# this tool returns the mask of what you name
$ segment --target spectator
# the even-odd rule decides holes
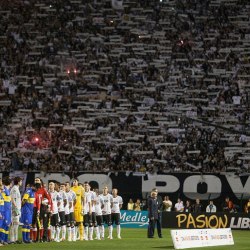
[[[177,203],[175,205],[175,211],[178,212],[183,212],[184,211],[184,207],[183,202],[180,198],[178,198]]]
[[[192,212],[192,208],[191,203],[189,200],[187,200],[183,210],[184,212],[188,213]]]
[[[217,209],[212,200],[210,200],[209,203],[206,208],[206,212],[209,213],[216,213]]]
[[[245,211],[246,213],[250,213],[250,199],[249,197],[248,201],[245,206]]]
[[[234,205],[232,201],[231,201],[229,197],[227,197],[226,196],[225,201],[223,205],[223,211],[229,213],[235,212],[234,211]]]
[[[170,212],[172,208],[172,202],[169,198],[169,196],[164,196],[163,205],[163,211],[165,211]]]
[[[134,204],[134,211],[141,211],[141,207],[142,205],[140,199],[137,199],[135,203]]]
[[[196,199],[195,204],[193,204],[193,212],[197,213],[201,213],[203,211],[203,207],[201,203],[200,204],[200,199]]]
[[[134,205],[135,205],[132,199],[130,198],[128,203],[127,206],[127,210],[133,210],[134,209]]]

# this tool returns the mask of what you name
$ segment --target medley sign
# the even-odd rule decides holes
[[[120,224],[121,222],[122,227],[127,228],[147,228],[148,224],[148,220],[147,213],[146,211],[135,211],[121,210],[121,219]]]

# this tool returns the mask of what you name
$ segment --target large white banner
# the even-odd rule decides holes
[[[175,230],[171,230],[171,235],[175,249],[182,249],[200,247],[213,246],[230,245],[234,245],[234,242],[231,230],[231,228],[227,228],[223,229],[191,229]]]

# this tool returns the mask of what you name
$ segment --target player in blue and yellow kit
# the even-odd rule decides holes
[[[4,217],[2,229],[2,234],[3,232],[2,238],[2,242],[6,244],[7,242],[8,244],[9,227],[11,223],[11,199],[10,194],[11,180],[9,177],[5,177],[2,182],[4,186],[3,189],[2,194],[4,201],[4,208],[3,217]]]
[[[20,221],[23,223],[22,230],[22,238],[24,243],[30,243],[30,228],[32,223],[33,211],[35,199],[35,192],[36,190],[34,186],[27,188],[24,195],[22,200],[21,217]]]
[[[3,230],[2,225],[3,227],[4,213],[3,215],[4,209],[4,199],[2,195],[3,186],[4,185],[0,184],[0,241],[1,243],[3,240]],[[0,243],[0,247],[2,244]]]

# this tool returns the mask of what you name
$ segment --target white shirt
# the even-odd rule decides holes
[[[124,204],[123,203],[123,200],[121,196],[118,196],[114,197],[113,195],[113,199],[111,211],[113,213],[120,213],[120,205]]]
[[[104,205],[104,203],[103,199],[101,195],[98,195],[97,197],[97,194],[94,200],[95,204],[94,203],[95,208],[95,212],[97,216],[101,216],[102,214],[102,205]]]
[[[58,204],[61,200],[59,193],[56,191],[52,191],[54,192],[49,191],[49,193],[51,197],[52,203],[52,207],[53,209],[52,214],[57,214],[58,212]]]
[[[181,202],[177,202],[175,205],[176,211],[179,212],[184,209],[184,206],[182,200]]]
[[[67,203],[65,207],[65,214],[73,213],[74,211],[74,202],[76,199],[76,195],[74,191],[70,190],[67,192],[66,193],[67,199]],[[73,203],[70,209],[69,207],[69,203],[71,202]]]
[[[92,212],[96,212],[95,209],[95,201],[97,196],[95,192],[91,191],[92,193],[91,197],[92,207]]]
[[[59,192],[60,200],[60,205],[58,209],[59,212],[64,212],[65,211],[64,202],[66,199],[67,201],[66,193],[64,191],[60,190]]]
[[[70,212],[69,203],[72,202],[73,203],[72,196],[71,192],[65,192],[66,198],[66,204],[64,208],[65,210],[65,214],[67,214],[67,216]],[[72,203],[72,208],[73,206],[73,205]]]
[[[14,185],[11,189],[10,192],[10,196],[13,201],[14,199],[15,205],[16,203],[16,208],[19,210],[21,210],[21,195],[19,190],[19,186],[18,185]],[[12,206],[12,211],[14,208],[14,206]]]
[[[206,208],[206,212],[209,213],[215,213],[216,211],[217,210],[215,205],[211,205],[209,204]]]
[[[111,205],[113,198],[111,194],[104,195],[102,194],[99,196],[101,196],[103,200],[104,206],[102,209],[102,214],[105,215],[111,214]]]
[[[170,212],[172,207],[172,202],[169,200],[165,201],[163,201],[163,204],[168,204],[168,208],[165,208],[164,212],[165,211]]]
[[[84,199],[84,214],[88,214],[90,210],[90,206],[92,206],[92,191],[87,191],[89,192],[85,192]]]

